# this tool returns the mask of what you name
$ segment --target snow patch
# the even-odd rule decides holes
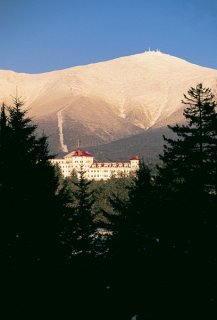
[[[120,113],[119,115],[121,118],[125,118],[125,108],[124,110],[125,100],[127,99],[123,98],[121,103],[120,106],[120,111],[119,109]]]
[[[63,122],[62,113],[68,106],[68,105],[66,106],[57,112],[58,125],[59,133],[59,139],[61,148],[63,152],[69,152],[68,149],[67,145],[65,144],[64,144],[63,127]]]

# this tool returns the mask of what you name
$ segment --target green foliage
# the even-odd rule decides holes
[[[62,240],[65,246],[68,247],[68,253],[67,253],[69,260],[74,255],[80,255],[84,256],[88,255],[93,254],[94,249],[93,242],[93,235],[96,230],[96,227],[93,220],[92,210],[91,210],[94,200],[93,193],[90,189],[91,182],[85,179],[85,172],[82,167],[78,173],[78,177],[74,171],[69,178],[65,179],[62,190],[60,192],[60,196],[65,203],[66,208],[65,213],[63,217],[63,229]]]
[[[110,224],[110,216],[117,215],[118,211],[114,207],[111,202],[115,200],[117,201],[115,202],[124,203],[128,200],[128,196],[129,188],[133,183],[133,177],[131,176],[126,177],[126,176],[121,175],[118,177],[112,177],[106,181],[100,180],[102,181],[92,181],[91,186],[94,193],[95,201],[93,205],[92,210],[94,217],[95,221],[99,226],[104,227]]]
[[[183,319],[191,308],[193,316],[199,300],[207,308],[204,316],[210,309],[210,299],[213,295],[210,284],[215,288],[217,253],[216,255],[217,197],[217,121],[215,109],[216,103],[210,89],[204,88],[200,84],[195,88],[191,88],[184,97],[186,125],[169,126],[178,139],[165,139],[164,153],[160,158],[163,164],[158,169],[159,176],[141,160],[139,168],[135,176],[126,176],[113,177],[106,181],[87,181],[82,167],[78,176],[74,171],[69,178],[64,179],[58,167],[51,166],[46,136],[38,138],[35,134],[36,127],[26,115],[22,103],[16,99],[14,109],[2,106],[0,120],[0,191],[1,208],[0,221],[0,245],[1,263],[14,267],[36,265],[48,262],[53,267],[57,261],[62,267],[60,274],[65,276],[65,281],[76,295],[80,292],[79,299],[83,307],[92,295],[91,308],[98,311],[99,305],[108,312],[108,319],[114,318],[117,306],[126,319],[134,310],[142,310],[144,317],[158,319],[169,312],[174,317],[171,311],[171,300],[175,310],[182,311]],[[113,232],[108,235],[101,235],[96,228],[104,228]],[[122,312],[126,307],[126,300],[128,311],[124,316]],[[64,294],[68,299],[71,313],[71,298]],[[180,288],[185,289],[185,294],[181,295]],[[96,288],[97,296],[93,295],[93,288]],[[88,290],[86,300],[82,299]],[[59,290],[61,296],[65,290]],[[200,300],[201,292],[204,301]],[[156,305],[164,308],[155,308]]]
[[[192,188],[203,191],[204,190],[214,191],[216,188],[217,152],[217,115],[215,110],[216,106],[216,102],[214,100],[214,96],[209,88],[203,88],[201,83],[195,88],[190,88],[188,95],[184,95],[184,101],[181,101],[188,106],[184,111],[184,115],[188,124],[182,125],[168,126],[172,131],[177,134],[178,138],[177,140],[163,138],[167,143],[164,147],[164,154],[159,157],[163,162],[163,167],[159,168],[162,184],[164,180],[166,185],[176,189],[186,185],[192,186]]]
[[[76,208],[78,204],[78,201],[76,197],[75,198],[75,194],[77,190],[76,184],[78,181],[77,173],[73,170],[70,176],[70,177],[63,178],[63,175],[61,178],[61,184],[59,192],[59,195],[62,200],[63,203],[69,208]],[[57,167],[57,171],[59,174],[60,170],[59,167]]]
[[[153,231],[152,227],[153,227],[152,223],[154,219],[153,205],[154,195],[154,185],[153,187],[150,171],[141,159],[139,169],[138,169],[131,185],[128,189],[128,198],[122,201],[116,197],[111,200],[112,206],[117,210],[118,214],[111,216],[111,225],[110,227],[113,232],[113,236],[111,240],[111,254],[130,260],[136,259],[139,255],[142,259],[145,251],[153,248],[153,243],[156,243],[156,236]]]
[[[60,235],[60,240],[63,246],[66,250],[66,255],[69,259],[76,255],[78,256],[91,254],[92,256],[101,254],[107,251],[107,243],[105,240],[106,236],[100,234],[97,230],[104,228],[109,229],[110,217],[119,213],[111,206],[111,198],[115,198],[123,202],[128,198],[128,194],[129,186],[132,184],[133,178],[131,177],[120,176],[119,178],[113,177],[106,181],[87,181],[85,178],[85,173],[82,169],[78,174],[76,172],[72,172],[71,176],[65,179],[62,185],[62,189],[59,191],[59,195],[65,207],[62,217],[62,231]]]
[[[1,110],[0,133],[0,147],[1,151],[0,156],[1,171],[0,178],[0,192],[1,206],[5,209],[1,215],[1,251],[2,257],[1,262],[12,266],[19,265],[35,265],[39,263],[44,264],[54,261],[54,253],[57,249],[56,234],[58,226],[57,221],[59,204],[56,195],[56,191],[58,184],[58,180],[53,167],[49,161],[50,157],[48,149],[47,138],[44,136],[38,138],[35,133],[36,127],[26,115],[27,111],[23,109],[23,103],[18,99],[14,99],[14,107],[7,108],[7,115],[5,106],[3,105]]]
[[[188,106],[184,111],[184,115],[186,119],[186,124],[182,125],[168,126],[177,136],[176,140],[164,138],[167,143],[164,147],[164,154],[160,157],[163,163],[159,170],[159,176],[157,180],[159,190],[161,209],[165,213],[161,221],[161,238],[165,251],[165,257],[171,259],[169,264],[173,267],[173,271],[168,268],[171,273],[188,267],[189,271],[193,269],[195,273],[191,273],[192,277],[203,269],[208,275],[215,264],[217,257],[214,245],[217,233],[215,228],[217,222],[216,207],[217,155],[217,114],[215,110],[216,104],[214,96],[209,88],[204,88],[201,83],[194,88],[189,88],[188,95],[184,95],[183,103]]]

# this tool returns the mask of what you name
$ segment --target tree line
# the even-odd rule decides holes
[[[61,312],[76,313],[77,318],[84,319],[91,315],[98,319],[130,319],[131,315],[138,313],[141,319],[158,319],[163,316],[169,318],[191,318],[201,314],[210,319],[216,318],[217,252],[217,118],[215,97],[211,90],[199,84],[195,87],[191,87],[184,96],[182,102],[185,106],[183,123],[168,127],[177,135],[173,140],[163,136],[165,142],[163,154],[159,156],[159,164],[153,172],[140,158],[140,166],[134,176],[113,178],[106,181],[87,181],[82,167],[78,179],[75,171],[65,180],[61,175],[60,170],[52,165],[46,136],[37,137],[36,126],[28,116],[21,100],[15,97],[13,107],[2,105],[0,120],[0,202],[1,206],[0,241],[0,265],[8,270],[36,270],[40,268],[58,271],[70,285],[74,294],[69,295],[63,294],[66,301],[73,296],[71,303],[65,305]],[[83,308],[78,307],[78,302],[82,302]],[[65,287],[60,286],[65,293]]]

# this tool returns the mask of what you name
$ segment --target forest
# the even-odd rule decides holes
[[[216,303],[217,295],[217,117],[215,96],[211,90],[199,84],[183,94],[184,116],[184,123],[167,126],[175,135],[174,139],[163,136],[164,148],[157,166],[146,164],[141,157],[139,168],[135,175],[114,177],[106,181],[87,181],[82,167],[78,178],[75,171],[70,176],[64,179],[58,167],[53,166],[50,161],[55,155],[50,155],[47,136],[37,136],[37,126],[28,115],[28,111],[21,99],[16,97],[12,106],[1,105],[0,118],[0,262],[2,279],[7,283],[2,288],[3,297],[2,304],[10,315],[58,317],[76,319],[131,319],[134,315],[138,315],[137,319],[195,319],[200,316],[205,319],[216,319],[217,315]]]

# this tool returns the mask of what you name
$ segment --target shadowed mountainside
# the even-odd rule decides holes
[[[12,96],[16,94],[16,89],[30,109],[29,115],[39,124],[39,131],[44,131],[49,137],[51,151],[55,153],[69,152],[76,147],[79,138],[81,144],[89,147],[107,144],[117,140],[134,136],[136,140],[140,133],[149,139],[144,141],[147,148],[151,146],[151,135],[158,131],[149,129],[163,128],[168,124],[174,124],[183,120],[183,106],[181,102],[183,95],[190,87],[202,82],[204,86],[210,87],[214,93],[217,92],[217,71],[192,64],[181,59],[159,52],[152,51],[103,62],[40,74],[24,74],[0,70],[0,102],[11,104]],[[136,153],[143,154],[143,149],[134,149]],[[135,144],[139,147],[140,143],[135,140]],[[154,154],[151,149],[145,151]],[[114,148],[118,144],[111,144]],[[128,143],[133,143],[130,138]],[[121,154],[116,157],[121,158]]]
[[[147,162],[159,162],[158,156],[162,151],[164,142],[162,137],[164,134],[168,137],[172,137],[173,133],[166,127],[162,127],[164,128],[151,129],[141,134],[126,138],[121,139],[104,145],[88,147],[88,151],[92,153],[95,157],[97,161],[125,161],[129,159],[135,155],[142,157]]]

